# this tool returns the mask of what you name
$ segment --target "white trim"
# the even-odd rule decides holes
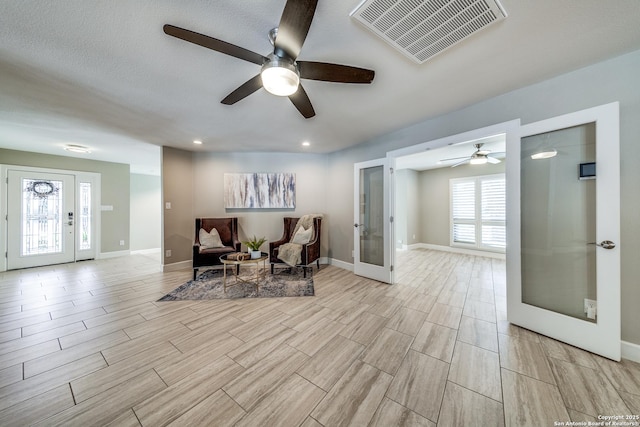
[[[460,254],[477,256],[497,259],[506,260],[506,255],[503,253],[477,250],[446,246],[423,243],[418,243],[409,246],[409,249],[427,249]]]
[[[168,264],[162,264],[162,272],[170,272],[183,270],[188,269],[193,269],[193,265],[192,260],[187,260]],[[331,259],[324,257],[320,257],[320,264],[333,264]],[[142,253],[144,251],[133,251],[138,253]],[[200,267],[203,268],[211,268],[209,267]],[[312,266],[315,262],[311,264]]]
[[[187,261],[182,261],[174,263],[168,264],[163,264],[162,267],[162,271],[165,272],[170,272],[182,270],[187,269],[193,269],[193,264],[192,260],[185,260]]]
[[[122,251],[101,252],[99,255],[99,259],[117,258],[118,257],[127,256],[131,255],[129,250],[124,250]]]
[[[395,158],[423,152],[423,151],[436,149],[463,142],[470,141],[495,135],[507,133],[507,139],[510,133],[516,134],[520,126],[520,119],[516,119],[510,121],[504,122],[458,134],[432,140],[408,147],[387,152],[387,157],[391,157]]]
[[[354,268],[353,263],[349,263],[337,259],[329,258],[327,260],[327,264],[353,272]]]
[[[622,358],[635,362],[640,363],[640,345],[624,341],[621,341],[621,348]]]
[[[159,246],[158,248],[154,248],[137,250],[131,250],[130,253],[131,255],[138,254],[143,254],[141,255],[148,254],[152,254],[161,253],[161,249]]]

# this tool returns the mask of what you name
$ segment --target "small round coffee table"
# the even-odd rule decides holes
[[[224,272],[223,275],[223,282],[224,290],[226,293],[227,286],[233,286],[242,283],[246,283],[254,285],[257,291],[259,290],[260,272],[264,273],[266,269],[266,261],[270,255],[262,251],[260,258],[239,260],[232,259],[228,259],[229,254],[225,254],[220,257],[220,260],[223,265]],[[239,277],[240,269],[241,265],[255,264],[255,282]],[[227,285],[227,265],[234,265],[238,267],[234,269],[235,273],[235,283]],[[259,266],[260,262],[263,262],[262,271]]]

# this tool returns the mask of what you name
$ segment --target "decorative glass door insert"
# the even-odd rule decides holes
[[[62,206],[62,181],[56,180],[51,181],[22,178],[23,191],[22,196],[22,242],[20,252],[22,256],[57,253],[62,252],[62,221],[63,217]]]
[[[79,250],[88,250],[92,248],[92,200],[91,196],[92,192],[91,182],[80,182],[79,187],[79,209],[80,211],[78,221],[79,219]]]

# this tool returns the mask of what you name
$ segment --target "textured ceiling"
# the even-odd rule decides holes
[[[420,66],[415,64],[378,39],[348,16],[359,0],[321,0],[299,59],[342,63],[376,70],[373,85],[349,85],[304,80],[304,86],[316,110],[316,116],[306,121],[287,99],[272,96],[262,89],[231,107],[219,103],[222,98],[260,71],[258,66],[164,35],[162,25],[168,23],[206,34],[263,54],[270,53],[267,31],[278,24],[285,0],[240,1],[164,0],[77,0],[51,1],[47,0],[0,1],[0,147],[58,154],[65,142],[91,146],[91,158],[132,163],[132,171],[149,172],[158,165],[158,146],[164,145],[191,150],[214,151],[270,151],[327,153],[338,150],[426,119],[612,57],[640,49],[640,2],[636,0],[501,0],[509,17]],[[199,138],[205,143],[197,148],[191,141]],[[307,149],[299,145],[305,140],[312,143]]]

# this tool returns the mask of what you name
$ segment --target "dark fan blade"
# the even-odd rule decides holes
[[[371,70],[344,65],[320,62],[302,61],[297,62],[301,78],[331,82],[348,83],[361,83],[368,84],[372,82],[375,72]]]
[[[294,94],[289,96],[289,98],[294,105],[303,116],[307,119],[315,116],[315,112],[309,98],[307,94],[301,85],[299,85],[298,90]]]
[[[243,99],[256,91],[262,87],[262,82],[260,74],[259,74],[246,82],[231,93],[220,102],[227,105],[231,105]]]
[[[288,0],[282,14],[274,46],[276,55],[281,56],[285,55],[294,60],[297,58],[308,33],[314,15],[318,0]]]
[[[163,25],[164,32],[169,35],[222,53],[260,65],[267,61],[268,59],[262,55],[232,44],[195,32],[170,25]]]

